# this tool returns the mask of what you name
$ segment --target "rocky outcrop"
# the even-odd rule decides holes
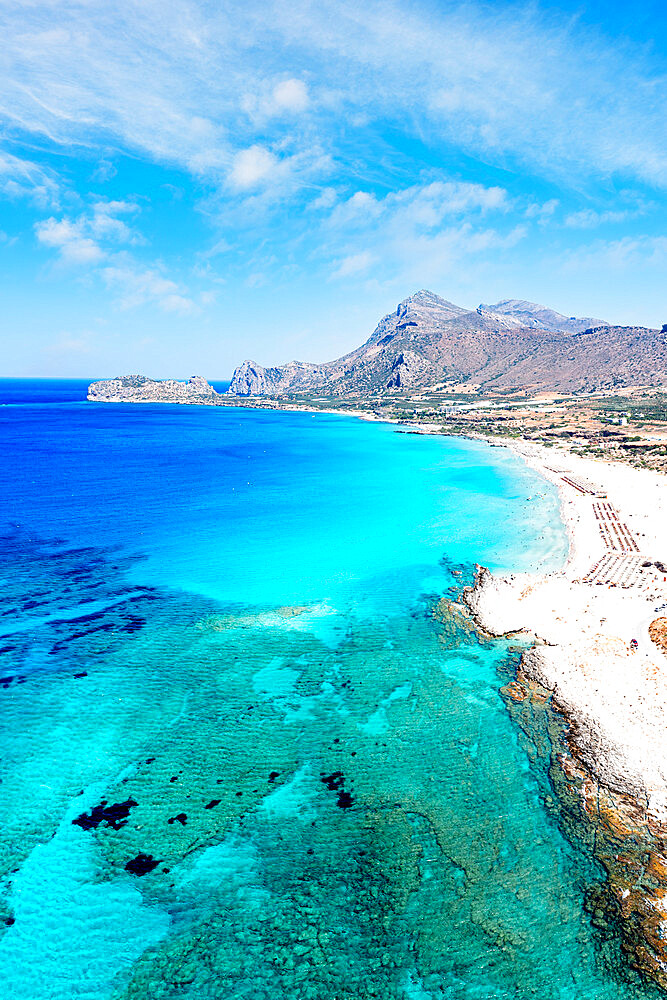
[[[88,388],[87,400],[95,402],[154,402],[177,403],[210,403],[220,396],[202,376],[193,376],[186,382],[171,380],[154,380],[142,375],[131,375],[91,383]]]
[[[492,305],[483,304],[473,310],[464,309],[424,289],[402,301],[393,312],[383,318],[364,345],[334,361],[318,365],[295,362],[269,369],[247,360],[236,369],[229,391],[233,395],[276,395],[325,393],[330,396],[367,396],[372,394],[471,383],[490,389],[547,389],[572,392],[615,389],[633,385],[652,386],[667,384],[667,330],[613,326],[593,318],[568,317],[539,304],[510,298]]]
[[[228,394],[241,396],[262,395],[280,395],[289,392],[291,388],[323,377],[320,369],[316,366],[297,362],[293,362],[280,368],[276,367],[265,368],[253,361],[246,361],[236,368],[228,390]]]

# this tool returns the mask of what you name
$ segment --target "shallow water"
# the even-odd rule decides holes
[[[332,416],[170,406],[93,406],[62,389],[53,403],[43,383],[33,404],[28,390],[0,411],[5,488],[0,503],[0,572],[5,594],[0,620],[1,774],[2,969],[8,995],[27,1000],[78,998],[410,998],[617,998],[654,996],[622,959],[617,943],[592,927],[585,908],[586,893],[602,875],[562,834],[548,800],[548,778],[528,757],[498,692],[517,655],[505,642],[482,642],[464,621],[437,604],[440,595],[455,597],[477,562],[506,570],[559,565],[566,547],[553,490],[504,450],[469,442],[400,434],[394,428]]]

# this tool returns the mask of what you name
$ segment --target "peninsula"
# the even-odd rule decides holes
[[[141,375],[130,375],[92,383],[88,388],[88,401],[113,403],[124,402],[211,403],[218,394],[204,378],[195,375],[186,382],[171,380],[156,381]]]

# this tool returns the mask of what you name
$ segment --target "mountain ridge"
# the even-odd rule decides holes
[[[520,299],[506,299],[494,304],[481,303],[475,310],[463,308],[424,288],[398,303],[397,308],[383,317],[364,344],[336,360],[319,364],[293,361],[281,366],[265,367],[248,359],[236,368],[228,392],[231,396],[278,395],[323,392],[333,396],[364,395],[395,390],[416,390],[467,383],[500,390],[519,388],[591,391],[622,385],[667,383],[667,341],[665,331],[620,326],[592,317],[569,317],[538,303]]]

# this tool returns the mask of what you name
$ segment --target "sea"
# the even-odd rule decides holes
[[[605,878],[584,847],[566,836],[549,775],[549,759],[513,719],[500,689],[511,679],[522,650],[516,639],[491,640],[477,633],[457,602],[479,563],[498,571],[556,570],[568,549],[555,490],[506,449],[456,438],[406,433],[404,428],[332,414],[221,407],[87,403],[84,381],[0,380],[0,971],[3,995],[14,1000],[473,1000],[622,1000],[657,996],[624,956],[614,924],[595,918],[594,895]]]

